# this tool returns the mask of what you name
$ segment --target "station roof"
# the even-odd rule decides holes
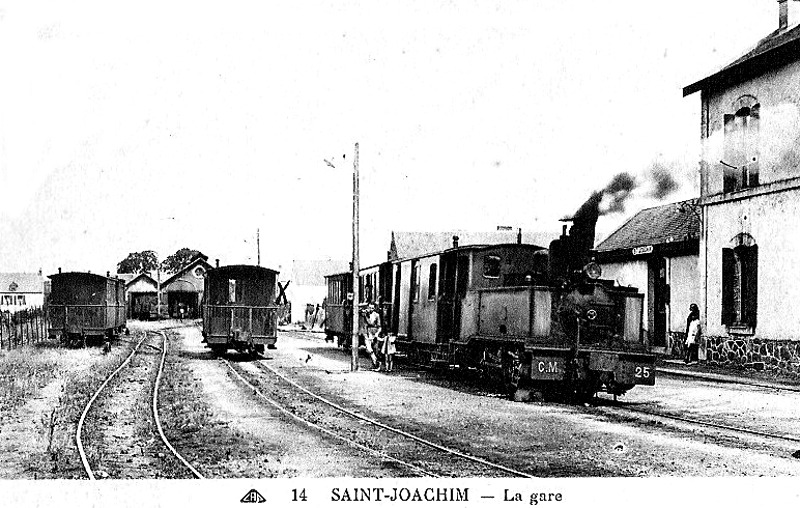
[[[761,74],[769,70],[800,59],[800,25],[787,29],[778,29],[763,38],[752,48],[744,54],[718,71],[702,79],[683,88],[683,97],[687,96],[698,91],[716,88],[723,88],[746,80]]]
[[[43,293],[44,289],[44,279],[40,274],[34,273],[0,273],[0,293],[12,292],[15,293]]]
[[[695,239],[699,239],[700,231],[700,217],[696,199],[692,199],[644,209],[640,211],[618,229],[597,245],[595,251],[602,252],[651,245],[658,245]]]

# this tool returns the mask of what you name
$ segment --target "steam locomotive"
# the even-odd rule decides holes
[[[573,217],[562,220],[573,223],[568,234],[566,224],[560,237],[552,241],[548,248],[522,243],[520,235],[516,244],[458,246],[457,236],[451,248],[409,259],[389,261],[360,271],[361,305],[375,305],[382,313],[384,332],[396,335],[398,351],[417,364],[477,368],[514,397],[523,398],[533,390],[586,399],[602,389],[617,397],[638,384],[653,385],[655,380],[654,357],[642,330],[643,295],[634,288],[617,286],[613,281],[601,279],[601,268],[590,259],[598,214],[599,196],[593,196]],[[328,276],[327,335],[346,347],[349,343],[352,303],[346,299],[353,286],[348,272]]]

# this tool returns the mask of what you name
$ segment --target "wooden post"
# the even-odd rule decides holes
[[[358,363],[359,343],[358,339],[360,319],[359,312],[359,144],[355,143],[355,155],[353,169],[353,220],[352,224],[353,244],[352,265],[353,293],[352,312],[353,316],[352,325],[351,358],[351,371],[357,371],[359,367]]]

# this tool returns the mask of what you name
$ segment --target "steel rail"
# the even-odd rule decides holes
[[[102,391],[114,376],[122,370],[136,353],[141,345],[148,337],[146,332],[143,338],[138,342],[131,352],[126,358],[104,381],[87,403],[79,419],[75,435],[76,443],[83,467],[88,475],[90,480],[97,480],[87,459],[81,436],[84,422],[92,405]]]
[[[192,466],[172,445],[168,440],[163,431],[158,412],[158,393],[166,357],[168,346],[166,334],[160,331],[155,332],[163,337],[162,353],[154,385],[152,399],[152,408],[154,420],[158,433],[162,441],[166,446],[192,473],[198,479],[206,478]]]
[[[88,461],[81,437],[84,422],[93,404],[99,395],[113,378],[124,368],[138,351],[145,341],[149,338],[148,334],[161,335],[163,339],[163,346],[159,349],[162,353],[154,384],[152,399],[152,407],[154,420],[159,436],[166,446],[192,473],[196,478],[203,479],[205,477],[186,461],[168,441],[163,431],[157,409],[158,399],[158,392],[165,362],[167,349],[167,343],[166,334],[160,331],[154,331],[146,330],[142,339],[135,346],[131,352],[126,358],[104,381],[87,404],[79,420],[76,432],[76,441],[80,457],[84,468],[90,480],[97,480]],[[156,350],[160,348],[146,344]]]
[[[616,406],[605,406],[615,409],[632,413],[644,415],[656,418],[661,418],[678,421],[695,425],[721,429],[733,432],[752,435],[775,440],[781,440],[793,442],[800,442],[800,438],[795,436],[774,434],[751,429],[736,427],[728,425],[715,423],[697,419],[653,412],[645,410]]]
[[[265,395],[255,386],[246,380],[231,364],[227,359],[222,359],[237,378],[250,388],[257,395],[266,401],[272,406],[281,412],[294,419],[310,427],[336,439],[344,442],[356,448],[391,462],[395,462],[429,477],[439,478],[440,476],[433,473],[408,462],[392,457],[387,454],[365,446],[355,441],[335,433],[330,430],[320,426],[290,411],[273,399]]]
[[[293,386],[323,403],[332,407],[344,413],[388,431],[395,433],[429,447],[491,468],[500,470],[520,477],[529,478],[536,478],[526,473],[467,454],[435,443],[402,430],[377,421],[373,419],[345,408],[321,396],[314,393],[294,382],[261,361],[258,364]]]

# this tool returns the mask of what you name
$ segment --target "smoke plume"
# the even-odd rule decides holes
[[[600,213],[604,215],[610,213],[625,212],[625,204],[632,192],[637,186],[636,178],[626,172],[616,174],[602,192],[605,198],[600,209]]]
[[[674,191],[678,189],[679,185],[677,181],[673,178],[672,173],[675,168],[671,168],[662,162],[655,161],[648,172],[648,177],[652,184],[652,188],[649,194],[650,197],[660,200],[665,198]]]
[[[572,217],[566,217],[565,220],[571,220],[576,223],[595,222],[599,216],[611,213],[622,212],[625,210],[625,203],[630,196],[632,192],[637,186],[636,178],[629,173],[623,172],[614,176],[608,184],[601,190],[593,192],[591,196],[587,199],[575,213]]]

